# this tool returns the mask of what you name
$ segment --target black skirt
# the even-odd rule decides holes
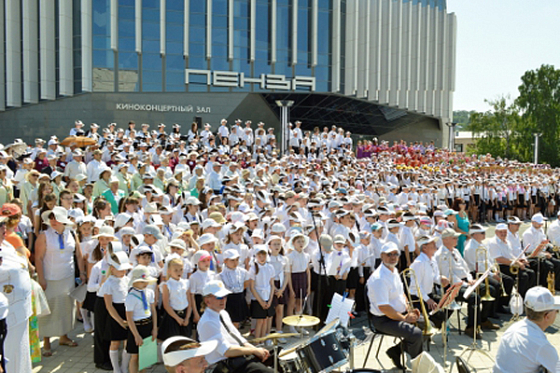
[[[95,304],[97,296],[96,297],[96,292],[89,292],[89,290],[86,294],[85,300],[82,304],[82,309],[85,309],[91,312],[94,312]]]
[[[251,315],[253,319],[265,319],[268,317],[272,317],[275,313],[275,307],[271,306],[270,308],[266,309],[262,308],[258,301],[256,300],[252,300],[251,303]]]
[[[249,309],[245,297],[245,291],[240,293],[232,293],[227,296],[226,309],[230,316],[232,322],[242,322],[246,320],[249,316]]]
[[[347,279],[347,289],[356,289],[358,286],[359,277],[358,268],[354,267],[350,269]]]
[[[307,272],[300,272],[298,273],[292,273],[291,276],[292,283],[292,287],[295,293],[295,299],[303,299],[307,296],[308,280]]]
[[[151,335],[153,327],[153,324],[150,317],[150,321],[146,324],[141,325],[137,324],[145,320],[140,320],[135,322],[137,330],[142,339],[144,339]],[[126,351],[130,354],[138,354],[139,348],[136,344],[135,340],[134,335],[129,328],[127,336],[127,342]]]
[[[96,327],[94,335],[94,360],[95,364],[100,365],[110,361],[109,358],[110,339],[106,336],[108,328],[104,327],[107,325],[107,318],[110,317],[106,309],[104,299],[96,296],[94,311],[94,323]]]
[[[275,294],[275,300],[273,301],[275,304],[276,305],[283,305],[288,304],[289,294],[288,288],[287,285],[281,297],[277,297]],[[275,287],[276,289],[280,289],[280,282],[279,280],[275,280]]]
[[[192,330],[192,324],[189,320],[189,324],[187,326],[179,325],[176,320],[167,313],[163,307],[162,311],[163,315],[161,324],[158,330],[158,339],[163,340],[173,336],[185,336],[191,338]],[[187,309],[182,310],[175,310],[175,312],[179,317],[183,319],[185,318]]]
[[[107,333],[108,339],[112,341],[123,341],[127,339],[128,329],[123,328],[109,313],[107,320]],[[126,321],[126,312],[124,303],[114,303],[113,301],[113,306],[121,318]]]

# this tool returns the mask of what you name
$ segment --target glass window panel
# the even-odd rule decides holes
[[[288,54],[288,50],[278,50],[277,53],[277,61],[286,63],[285,62],[289,61]]]
[[[168,11],[166,17],[166,21],[168,24],[171,23],[183,24],[184,22],[184,12]]]
[[[206,26],[206,16],[203,14],[191,14],[190,21],[191,28],[192,26],[196,27],[205,28]]]
[[[185,63],[183,57],[180,55],[167,55],[166,57],[166,61],[167,69],[176,70],[184,70]]]
[[[248,48],[242,48],[234,47],[234,58],[239,59],[248,59],[249,57],[249,52]]]
[[[180,11],[180,12],[184,11],[184,2],[179,0],[173,0],[171,1],[167,1],[166,4],[167,10]]]
[[[258,49],[256,49],[255,54],[255,58],[268,61],[269,57],[269,53],[268,50]]]
[[[332,0],[318,0],[318,8],[324,10],[331,10],[332,8]]]
[[[212,39],[214,44],[222,44],[227,45],[227,33],[228,35],[227,29],[222,29],[218,28],[218,29],[213,28],[212,33]]]
[[[205,45],[203,44],[190,44],[189,47],[189,54],[192,56],[197,56],[204,57],[205,55]]]
[[[213,45],[212,48],[212,57],[221,57],[226,58],[227,56],[227,46],[225,45]]]
[[[146,53],[143,55],[142,66],[143,64],[143,69],[152,70],[161,70],[162,64],[162,62],[161,58],[159,54]]]
[[[321,31],[318,36],[319,36],[317,42],[317,47],[318,53],[330,53],[331,44],[330,46],[331,38],[331,12],[318,12],[318,30],[322,30]]]
[[[171,24],[167,23],[166,26],[166,36],[167,40],[174,41],[178,41],[176,40],[182,41],[184,35],[183,30],[183,26],[181,25]]]
[[[162,74],[161,71],[143,69],[142,75],[144,84],[148,84],[161,83]]]
[[[194,69],[205,69],[207,68],[207,64],[206,60],[202,57],[190,57],[189,60],[189,68]]]
[[[205,30],[201,28],[197,28],[191,27],[189,31],[189,37],[190,43],[204,43],[206,38],[205,37]]]
[[[233,69],[232,71],[245,73],[248,76],[250,76],[250,64],[245,61],[247,60],[243,59],[234,59],[233,62]]]
[[[161,84],[143,83],[143,91],[146,92],[161,92],[162,89]]]
[[[135,24],[133,21],[119,20],[118,31],[119,37],[135,37]]]
[[[181,85],[185,80],[185,75],[184,71],[179,72],[173,71],[171,71],[166,73],[166,85]]]
[[[271,67],[266,59],[265,60],[261,60],[257,59],[254,64],[254,76],[257,77],[261,75],[259,74],[270,74],[271,72]]]
[[[227,8],[228,8],[227,4],[227,0],[213,0],[212,7],[212,13],[215,14],[227,15]]]
[[[167,45],[167,53],[170,54],[174,54],[183,55],[183,43],[181,42],[169,42],[168,40]]]
[[[279,49],[289,49],[289,42],[290,28],[288,27],[290,19],[288,7],[279,7],[277,14],[277,23],[278,27],[277,32],[277,45]]]
[[[109,49],[110,47],[110,39],[109,37],[97,36],[93,36],[93,49]]]
[[[189,84],[188,89],[189,92],[207,92],[208,90],[208,88],[206,84],[201,85],[197,84]]]
[[[119,38],[119,51],[135,51],[135,39],[133,38]]]
[[[223,16],[217,16],[213,15],[212,18],[212,28],[221,28],[226,29],[228,26],[227,17]]]
[[[159,10],[160,1],[161,0],[142,0],[142,4],[143,8],[158,8]]]
[[[194,0],[196,1],[191,1],[190,4],[189,9],[191,13],[205,13],[206,11],[206,1],[202,0]]]
[[[234,16],[237,17],[249,17],[249,5],[247,0],[238,0],[234,2]]]
[[[211,88],[211,92],[229,92],[229,87],[220,87],[212,86]]]
[[[171,92],[184,92],[185,90],[185,85],[167,85],[166,87],[166,91]]]
[[[119,6],[129,6],[134,7],[135,5],[135,0],[119,0],[118,2]]]
[[[235,17],[234,20],[234,28],[236,31],[239,30],[249,30],[250,27],[249,20],[248,18],[243,18]]]
[[[118,17],[119,21],[124,19],[129,20],[134,20],[135,18],[135,11],[134,7],[125,7],[121,6],[118,10]]]
[[[159,23],[148,22],[144,22],[142,27],[143,37],[145,39],[155,40],[159,40],[160,32],[160,28]]]
[[[330,65],[330,55],[323,54],[319,54],[317,60],[319,65]]]
[[[206,85],[207,80],[205,75],[197,74],[190,74],[189,77],[189,85]]]
[[[144,53],[159,53],[160,49],[160,45],[159,41],[155,40],[143,40],[142,44]]]
[[[224,58],[214,58],[214,56],[211,60],[211,70],[229,71],[229,62]]]
[[[119,51],[118,59],[119,65],[119,69],[138,69],[138,57],[137,53],[131,52],[121,52]]]
[[[280,63],[275,65],[275,74],[290,76],[291,78],[292,74],[292,68],[289,66],[288,66],[285,64]]]
[[[316,81],[316,91],[319,92],[328,92],[330,91],[329,86],[329,82],[325,81]]]
[[[297,56],[298,60],[298,64],[307,64],[309,63],[310,53],[307,51],[298,51]]]
[[[235,30],[234,33],[234,46],[237,47],[243,47],[247,48],[249,45],[249,41],[248,32],[246,31]]]
[[[309,12],[307,8],[300,8],[298,11],[298,18],[297,22],[298,26],[297,39],[298,42],[297,47],[298,50],[308,51],[309,47],[309,21],[308,23]]]
[[[114,66],[114,58],[113,51],[111,50],[95,50],[94,48],[93,53],[93,66],[95,67],[106,68],[113,68]]]

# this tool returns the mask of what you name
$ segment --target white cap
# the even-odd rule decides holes
[[[115,269],[120,270],[128,270],[133,268],[131,264],[130,263],[128,256],[125,251],[118,251],[120,252],[115,252],[107,258],[108,260],[108,264],[114,267]],[[113,259],[113,256],[116,257],[116,260]]]
[[[443,230],[442,235],[441,233],[442,238],[446,238],[451,237],[456,238],[460,236],[461,234],[455,231],[455,230],[451,228],[447,228]]]
[[[420,246],[431,243],[431,242],[435,242],[440,238],[436,236],[432,236],[426,235],[425,236],[421,236],[417,241],[419,247]]]
[[[384,244],[381,249],[381,253],[388,253],[397,251],[398,253],[399,249],[397,245],[397,244],[391,241],[389,241]]]
[[[560,310],[560,296],[553,296],[551,292],[546,288],[537,286],[528,290],[525,297],[525,306],[536,312],[540,312],[554,310]]]
[[[500,223],[496,226],[495,230],[506,230],[508,229],[506,224],[504,223]],[[470,233],[474,233],[476,232],[472,232]]]
[[[200,343],[184,336],[175,336],[167,339],[163,342],[161,348],[164,365],[171,367],[175,367],[184,361],[195,357],[207,355],[216,349],[218,342],[217,340],[211,340]],[[177,342],[182,342],[181,349],[168,352],[166,351],[170,345]]]
[[[216,297],[224,297],[231,293],[230,291],[226,289],[222,281],[216,280],[211,281],[207,282],[203,289],[203,296],[212,295]]]
[[[202,224],[202,228],[203,230],[211,227],[220,228],[221,228],[221,225],[216,222],[215,220],[211,219],[205,219]]]
[[[238,251],[234,249],[227,249],[223,254],[223,258],[224,260],[229,259],[235,259],[240,257],[240,255]]]
[[[533,215],[531,221],[539,224],[543,224],[544,221],[547,220],[541,213],[536,213],[538,214]]]

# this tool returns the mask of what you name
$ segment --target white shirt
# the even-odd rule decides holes
[[[403,285],[397,270],[393,269],[392,271],[383,264],[382,263],[374,272],[367,281],[367,293],[370,304],[370,312],[376,316],[382,316],[386,315],[379,309],[379,306],[386,305],[390,305],[396,312],[403,313],[406,311],[406,300]]]
[[[275,276],[275,272],[274,268],[271,264],[267,263],[263,264],[255,263],[250,266],[249,273],[249,278],[254,281],[254,288],[263,302],[267,302],[272,294],[272,288],[270,282]],[[251,291],[251,300],[256,300],[255,296]],[[259,270],[256,274],[256,267],[257,265]]]
[[[431,260],[423,251],[413,262],[410,267],[415,273],[418,280],[420,291],[422,294],[422,298],[425,302],[430,299],[429,295],[432,291],[434,283],[440,283],[440,279],[439,270],[437,264],[433,258]],[[410,293],[413,295],[418,296],[418,294],[415,277],[412,275],[410,285]]]
[[[530,254],[540,245],[542,241],[546,239],[546,237],[541,227],[538,231],[532,226],[526,230],[523,234],[523,244],[525,249],[529,244],[530,246],[525,253]],[[544,254],[542,249],[538,256],[543,256]]]
[[[184,279],[180,278],[179,281],[171,278],[161,285],[166,286],[169,292],[169,301],[170,305],[173,310],[180,311],[185,310],[188,306],[188,301],[187,292],[189,289],[189,280]]]
[[[46,280],[56,281],[68,278],[74,276],[74,253],[76,244],[73,233],[69,229],[65,229],[62,235],[62,241],[59,241],[59,235],[53,228],[49,227],[45,232],[46,243],[45,254],[43,259],[44,271],[44,276]]]
[[[523,249],[521,243],[519,236],[519,233],[513,234],[509,229],[508,231],[507,237],[506,239],[508,244],[511,248],[514,257],[518,257],[521,253]],[[525,255],[523,254],[522,258],[525,258]]]
[[[227,289],[234,293],[242,293],[244,289],[244,283],[249,280],[248,271],[240,267],[236,267],[234,270],[230,269],[226,266],[224,266],[222,272],[218,275],[222,281]]]
[[[331,252],[330,262],[325,263],[327,264],[327,274],[330,276],[334,276],[338,275],[338,276],[342,277],[349,272],[351,267],[352,261],[347,252],[334,250]]]
[[[548,340],[544,332],[533,322],[525,318],[512,325],[503,335],[500,341],[496,358],[496,362],[493,371],[495,373],[531,373],[536,372],[541,365],[550,372],[557,372],[559,360],[557,350]]]
[[[133,320],[136,321],[144,319],[151,317],[151,304],[154,303],[155,298],[153,290],[147,288],[143,290],[132,288],[126,297],[125,306],[126,312],[133,312]],[[145,294],[145,296],[147,303],[147,309],[145,309],[142,300],[141,294],[142,290]]]
[[[400,231],[399,248],[404,251],[405,246],[408,246],[408,252],[414,252],[415,250],[415,241],[412,229],[410,227],[404,226],[403,226]]]
[[[468,266],[458,250],[454,248],[452,253],[443,245],[435,254],[434,258],[438,264],[438,267],[441,274],[449,278],[452,284],[459,282],[461,282],[463,278],[470,282],[473,278],[469,272]],[[450,262],[452,267],[450,270]],[[451,255],[451,261],[449,258]]]
[[[229,334],[232,333],[243,343],[247,343],[247,341],[233,324],[229,315],[225,310],[220,311],[219,313],[209,308],[207,308],[201,317],[197,329],[201,343],[211,340],[218,340],[218,347],[212,352],[205,356],[205,357],[209,364],[213,364],[225,359],[226,359],[225,354],[232,346],[239,346],[239,343]],[[220,320],[220,316],[221,316],[225,325],[227,325],[227,330]]]
[[[209,281],[214,280],[216,276],[215,272],[210,270],[202,271],[199,269],[190,276],[189,280],[189,284],[190,290],[192,294],[198,294],[202,295],[202,292],[205,284]]]
[[[477,271],[478,273],[482,273],[494,264],[494,259],[490,253],[489,248],[485,247],[480,244],[474,239],[470,239],[466,244],[464,254],[464,258],[467,263],[470,272]],[[484,251],[480,248],[483,247]]]
[[[288,254],[288,258],[291,271],[291,273],[299,273],[304,272],[307,270],[309,263],[309,255],[303,252],[299,252],[294,250]]]
[[[129,283],[129,278],[125,276],[119,278],[114,276],[110,276],[101,286],[97,295],[101,297],[107,294],[112,296],[112,302],[116,304],[120,304],[124,303],[128,293]]]
[[[560,246],[560,224],[558,220],[556,220],[549,226],[547,234],[548,234],[548,237],[553,245],[556,246]]]
[[[500,257],[513,260],[515,257],[509,244],[509,241],[504,242],[496,236],[488,241],[488,247],[490,255],[493,259]]]

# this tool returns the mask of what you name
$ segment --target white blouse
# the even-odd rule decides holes
[[[51,226],[45,231],[46,241],[46,251],[43,259],[44,273],[45,280],[56,281],[64,279],[69,277],[73,277],[75,273],[74,253],[76,245],[73,233],[69,229],[65,229],[63,233],[60,236]]]
[[[120,278],[114,276],[110,276],[101,286],[98,292],[98,296],[102,297],[107,294],[112,296],[112,302],[116,304],[121,304],[125,303],[125,300],[128,293],[129,281],[128,277],[124,276]]]
[[[171,278],[166,282],[161,285],[163,286],[167,286],[169,293],[169,301],[171,308],[177,311],[181,311],[186,309],[189,305],[188,301],[187,292],[189,288],[189,280],[184,279],[180,278],[179,281]]]

